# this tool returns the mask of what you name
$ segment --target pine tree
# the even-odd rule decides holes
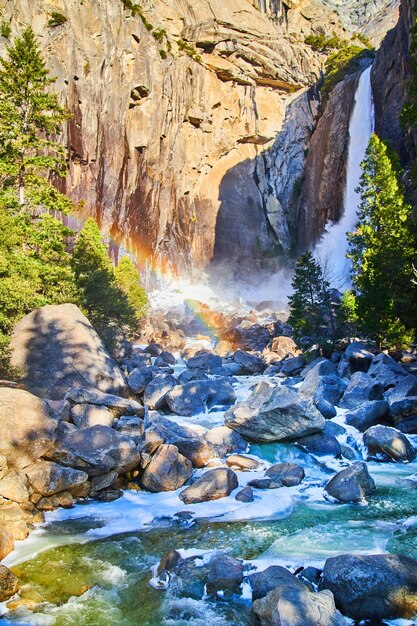
[[[294,292],[289,298],[290,311],[289,322],[293,328],[298,339],[306,334],[317,339],[322,333],[320,328],[323,325],[325,309],[329,299],[329,284],[324,280],[322,270],[318,262],[314,258],[311,252],[306,252],[297,261],[294,275],[292,285]]]
[[[79,234],[73,255],[73,266],[81,296],[82,305],[90,320],[108,341],[112,340],[112,330],[117,326],[126,326],[132,333],[136,329],[137,321],[135,310],[129,302],[128,297],[117,284],[114,270],[105,246],[102,241],[100,232],[97,223],[90,217],[85,223],[83,228]]]
[[[413,261],[415,257],[415,243],[410,224],[411,207],[406,202],[397,160],[386,144],[373,134],[370,140],[362,167],[363,171],[358,192],[361,196],[361,200],[355,232],[348,234],[349,242],[348,258],[352,260],[352,279],[357,291],[356,304],[356,312],[359,323],[368,335],[375,339],[378,347],[406,345],[412,337],[409,332],[414,321],[413,291],[410,287],[412,279]]]
[[[67,208],[69,203],[58,191],[53,192],[45,176],[54,173],[62,176],[66,171],[65,149],[51,138],[61,131],[63,122],[69,118],[67,111],[60,105],[56,94],[48,92],[47,88],[56,80],[49,73],[32,29],[28,27],[7,49],[8,58],[0,58],[0,175],[3,188],[11,187],[17,195],[21,205],[25,205],[28,200],[38,204],[42,203],[47,208],[51,193],[54,197],[54,208],[58,209]]]
[[[148,301],[147,295],[143,288],[140,285],[140,277],[138,271],[130,258],[126,256],[123,256],[115,270],[116,279],[118,285],[126,295],[129,303],[133,307],[136,316],[138,320],[142,319],[146,313]]]

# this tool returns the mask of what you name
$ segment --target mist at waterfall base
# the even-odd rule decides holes
[[[348,249],[347,233],[353,231],[355,227],[360,197],[356,190],[359,184],[362,171],[361,166],[374,126],[374,111],[371,81],[371,66],[361,74],[355,96],[355,101],[349,124],[349,140],[344,197],[344,210],[341,219],[336,223],[330,222],[326,225],[325,232],[313,251],[316,258],[325,269],[326,276],[331,284],[339,289],[350,286],[349,273],[350,261],[345,257]]]

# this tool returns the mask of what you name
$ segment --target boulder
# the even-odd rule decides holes
[[[4,602],[16,594],[19,589],[19,581],[17,577],[6,567],[4,565],[0,565],[0,602]]]
[[[383,399],[383,386],[368,374],[360,371],[357,371],[352,376],[350,382],[343,395],[339,403],[340,408],[354,409],[368,401]]]
[[[240,594],[240,586],[243,580],[243,566],[241,561],[224,553],[217,553],[211,558],[209,570],[207,578],[207,593],[214,594],[220,591],[231,593]]]
[[[298,589],[304,589],[305,585],[290,572],[285,568],[281,566],[270,566],[262,571],[251,574],[246,579],[249,583],[252,590],[252,600],[255,601],[266,596],[269,592],[278,587],[283,586],[292,586]]]
[[[410,462],[414,460],[417,454],[417,451],[407,437],[399,431],[393,428],[386,426],[377,425],[370,428],[363,434],[363,442],[368,451],[368,457],[377,460],[387,461]]]
[[[231,454],[226,459],[226,466],[244,471],[251,471],[255,470],[259,467],[260,463],[254,459],[243,455],[237,454]]]
[[[28,517],[19,505],[18,503],[2,499],[0,509],[0,528],[5,529],[13,536],[14,540],[21,540],[26,538],[28,534],[28,530],[26,522]]]
[[[195,369],[187,369],[182,372],[178,377],[178,383],[183,384],[193,381],[198,380],[208,380],[209,376],[201,370]]]
[[[281,482],[269,477],[264,478],[257,478],[252,480],[248,482],[248,486],[257,489],[264,490],[275,489],[279,488],[283,486]]]
[[[129,438],[108,427],[98,426],[82,429],[77,429],[66,423],[61,422],[58,427],[56,441],[48,452],[47,458],[60,464],[84,471],[90,476],[96,476],[115,469],[120,473],[124,473],[134,468],[140,462],[140,455],[133,441]]]
[[[293,356],[297,356],[301,353],[295,342],[291,337],[283,336],[278,336],[273,338],[270,346],[270,350],[276,354],[278,360],[282,360],[289,355]]]
[[[323,430],[326,421],[310,401],[302,401],[294,390],[267,381],[263,381],[256,386],[251,395],[247,400],[239,402],[225,413],[225,425],[235,430],[251,441],[262,442],[289,440]]]
[[[302,354],[301,356],[287,358],[281,362],[281,372],[288,376],[295,376],[301,371],[305,364],[305,358]]]
[[[20,503],[25,502],[29,500],[29,493],[26,484],[21,475],[11,468],[0,480],[0,497]]]
[[[12,534],[5,529],[0,529],[0,561],[2,560],[10,553],[14,550],[14,539]]]
[[[178,381],[174,376],[161,374],[157,376],[150,382],[146,385],[143,398],[143,402],[151,409],[159,409],[166,406],[166,397],[169,391],[171,391],[174,387],[178,385]]]
[[[368,372],[370,366],[374,357],[374,355],[368,350],[366,345],[360,342],[352,342],[347,348],[339,362],[338,369],[339,374],[343,377],[349,377],[357,371]]]
[[[254,498],[253,489],[249,486],[247,486],[241,490],[236,494],[235,499],[244,503],[254,502]]]
[[[166,402],[170,409],[178,415],[190,416],[206,412],[208,408],[217,405],[229,405],[235,402],[236,396],[232,386],[226,379],[219,379],[217,380],[207,380],[193,381],[182,385],[178,385],[169,391],[166,396]]]
[[[222,457],[229,453],[244,452],[249,448],[247,443],[240,434],[226,426],[218,426],[209,430],[204,434],[204,438],[213,445],[217,456]]]
[[[90,495],[94,497],[97,493],[109,488],[113,485],[117,479],[118,475],[116,471],[113,470],[111,471],[92,478],[91,483]]]
[[[417,396],[410,396],[399,400],[395,400],[390,403],[390,415],[395,426],[397,428],[402,432],[410,434],[417,434]]]
[[[23,372],[23,382],[28,390],[43,398],[58,399],[63,398],[70,387],[78,387],[97,388],[104,392],[117,394],[126,392],[126,386],[122,373],[107,351],[101,339],[92,326],[76,305],[75,304],[48,305],[33,311],[22,319],[15,327],[10,345],[12,366]]]
[[[73,497],[71,493],[67,491],[63,491],[55,494],[49,497],[42,497],[37,503],[37,508],[41,511],[50,511],[54,510],[59,507],[66,508],[72,508],[73,504]]]
[[[327,359],[323,357],[317,357],[303,369],[300,375],[304,380],[308,379],[311,387],[310,394],[311,396],[313,394],[318,382],[319,378],[329,375],[335,375],[337,371],[333,363]]]
[[[119,420],[116,423],[114,427],[119,433],[126,436],[130,438],[137,444],[139,443],[142,438],[144,434],[144,420],[139,417],[135,416],[121,416]]]
[[[397,385],[404,378],[408,375],[408,371],[403,366],[388,355],[381,353],[375,357],[368,371],[369,375],[380,383],[383,387],[386,390]]]
[[[254,601],[252,611],[261,626],[348,626],[349,622],[339,612],[336,608],[333,596],[328,590],[317,593],[309,591],[307,587],[300,588],[290,585],[282,585],[269,592],[264,598]]]
[[[322,399],[333,405],[337,405],[345,391],[347,386],[345,382],[340,379],[337,375],[328,375],[319,378],[316,390],[313,396],[313,402],[317,405]]]
[[[132,393],[137,394],[141,394],[145,389],[147,385],[153,380],[155,371],[155,367],[139,367],[132,370],[129,375],[127,379],[127,383]]]
[[[144,348],[144,352],[149,354],[154,357],[158,356],[162,353],[164,349],[162,345],[154,342],[148,345],[148,346]]]
[[[145,445],[142,451],[153,453],[154,442],[158,441],[162,443],[172,444],[176,446],[181,454],[191,461],[193,467],[202,467],[215,456],[215,450],[213,445],[195,431],[190,428],[178,424],[170,419],[160,416],[156,416],[151,418],[149,427],[145,430]]]
[[[166,351],[162,351],[155,361],[155,365],[161,367],[165,367],[170,365],[174,365],[178,362],[177,361],[174,355],[170,352]]]
[[[373,401],[366,402],[351,410],[345,415],[345,420],[348,425],[353,426],[362,432],[371,426],[379,422],[388,416],[389,406],[385,400],[375,400]]]
[[[339,459],[341,455],[341,447],[335,435],[331,433],[327,427],[328,423],[327,421],[323,432],[317,433],[296,439],[296,443],[306,449],[311,454],[318,456],[332,456]]]
[[[390,405],[395,402],[397,402],[409,397],[417,397],[417,376],[411,374],[403,378],[394,387],[393,387],[388,390],[385,396]]]
[[[18,389],[4,387],[0,389],[0,454],[5,457],[9,466],[16,469],[24,468],[43,456],[52,445],[57,425],[57,421],[51,418],[48,409],[48,405],[42,400],[28,392]]]
[[[142,487],[151,492],[174,491],[183,486],[185,482],[191,478],[193,472],[191,462],[178,452],[178,448],[174,445],[161,445],[158,449],[145,469],[141,479],[141,483]]]
[[[175,567],[175,577],[172,578],[170,587],[172,587],[173,591],[177,596],[201,600],[206,593],[206,583],[210,567],[208,563],[201,564],[201,559],[196,559],[196,557],[190,557],[180,561]],[[187,622],[187,613],[185,622]]]
[[[235,363],[239,365],[243,373],[250,374],[262,373],[265,368],[265,364],[263,360],[259,357],[253,354],[251,354],[243,350],[237,349],[233,355],[233,359]]]
[[[111,427],[115,418],[112,412],[106,406],[99,406],[92,404],[76,404],[71,409],[71,418],[73,422],[77,427],[82,428],[90,427],[96,425],[101,425]]]
[[[190,504],[218,499],[228,496],[232,491],[238,487],[238,480],[236,475],[230,468],[216,468],[206,472],[191,485],[187,487],[180,493],[179,498],[186,504]]]
[[[104,393],[97,389],[87,389],[80,387],[77,388],[73,388],[68,391],[65,397],[72,405],[77,404],[88,404],[105,407],[112,411],[113,415],[117,417],[123,414],[136,415],[144,416],[144,407],[137,401],[120,397],[112,394]]]
[[[285,486],[288,487],[299,485],[305,477],[305,473],[303,468],[297,464],[286,462],[274,464],[265,471],[265,476],[271,478],[275,482],[280,483]]]
[[[360,502],[376,488],[374,482],[367,469],[366,463],[362,462],[357,462],[340,471],[326,484],[325,489],[326,494],[341,502]]]
[[[208,352],[204,352],[188,359],[186,362],[187,367],[191,369],[196,369],[203,370],[208,373],[210,373],[214,370],[222,366],[222,358],[219,356]]]
[[[69,467],[65,467],[53,462],[40,460],[24,469],[24,472],[30,484],[34,491],[44,496],[50,496],[62,491],[70,490],[84,483],[88,480],[88,476],[86,472]]]
[[[319,398],[314,403],[317,409],[323,416],[327,420],[331,419],[337,415],[336,408],[329,402],[323,398]]]
[[[343,555],[330,558],[326,561],[319,589],[328,589],[333,593],[337,607],[344,614],[358,621],[365,620],[380,620],[410,617],[410,607],[414,614],[415,608],[417,585],[417,561],[402,555],[385,554],[381,555]]]

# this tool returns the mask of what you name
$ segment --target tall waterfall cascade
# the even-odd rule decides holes
[[[345,188],[344,193],[344,208],[342,217],[337,223],[329,222],[326,226],[323,236],[314,249],[314,255],[319,260],[326,270],[335,286],[342,287],[349,284],[349,262],[346,258],[348,247],[347,232],[354,231],[360,199],[359,194],[355,191],[359,184],[362,171],[361,164],[364,159],[367,146],[374,128],[374,109],[371,82],[371,66],[361,74],[356,92],[354,105],[349,124],[349,141]]]

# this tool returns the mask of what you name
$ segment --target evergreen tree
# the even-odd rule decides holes
[[[21,206],[28,201],[49,208],[48,201],[52,193],[55,209],[68,208],[69,201],[48,183],[46,176],[52,173],[64,175],[66,171],[65,149],[51,138],[61,131],[63,123],[69,116],[66,110],[60,105],[56,94],[48,92],[47,88],[56,80],[49,73],[32,29],[28,27],[7,49],[8,58],[0,58],[0,175],[3,188],[11,187],[17,195]]]
[[[311,252],[306,252],[297,261],[294,275],[292,285],[294,292],[289,298],[290,311],[289,322],[293,328],[298,339],[304,335],[312,336],[317,339],[322,333],[322,327],[324,320],[325,311],[329,300],[329,285],[324,279],[320,265],[314,258]]]
[[[409,331],[415,320],[413,299],[416,295],[410,287],[412,280],[413,260],[415,256],[415,243],[410,224],[411,208],[405,200],[404,190],[400,180],[398,162],[386,144],[373,134],[370,140],[362,167],[363,171],[358,192],[362,195],[355,232],[349,234],[349,249],[348,256],[352,261],[352,279],[357,291],[356,302],[356,312],[359,324],[376,342],[378,347],[402,345],[407,344],[412,337]]]
[[[137,321],[134,307],[130,304],[127,296],[117,284],[114,270],[105,246],[102,241],[100,232],[97,223],[90,217],[85,223],[83,228],[79,234],[73,255],[73,266],[80,291],[82,305],[90,320],[108,341],[112,340],[114,326],[125,326],[132,332],[136,329]]]
[[[136,316],[138,320],[142,319],[146,314],[148,302],[147,294],[140,285],[140,277],[138,271],[130,258],[126,256],[123,256],[115,270],[116,279],[118,285],[126,295],[129,303],[133,307]]]

